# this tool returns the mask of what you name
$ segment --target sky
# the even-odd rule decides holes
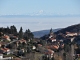
[[[55,29],[60,28],[64,28],[71,25],[78,24],[80,23],[80,0],[0,0],[0,23],[0,27],[5,27],[13,25],[15,25],[19,31],[19,29],[22,25],[24,31],[29,28],[31,31],[36,31],[48,29],[52,28]],[[11,16],[16,15],[22,15],[18,17],[1,17],[2,16],[6,16],[8,15],[13,15]],[[31,17],[20,17],[23,15],[29,16]]]

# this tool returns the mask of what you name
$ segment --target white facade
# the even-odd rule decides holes
[[[4,58],[3,57],[3,54],[0,54],[0,59]]]

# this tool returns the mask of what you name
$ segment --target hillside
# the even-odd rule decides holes
[[[62,29],[54,33],[56,33],[56,34],[60,33],[64,33],[65,34],[67,32],[79,32],[80,30],[80,24],[74,24],[76,25],[72,25]]]
[[[34,35],[34,37],[39,38],[47,34],[49,34],[50,30],[43,30],[39,31],[32,32]],[[62,28],[57,28],[59,29],[53,29],[53,32],[55,32],[61,29]]]

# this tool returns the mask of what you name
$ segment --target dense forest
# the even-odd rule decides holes
[[[14,26],[12,26],[5,28],[1,27],[0,30],[0,32],[4,33],[3,34],[8,34],[6,35],[13,34],[14,36],[18,36],[20,40],[21,39],[23,38],[26,39],[33,38],[34,36],[32,32],[31,33],[30,29],[26,29],[26,30],[27,31],[23,32],[23,28],[21,26],[19,31],[18,32],[16,26],[12,25]],[[1,34],[0,34],[0,35],[1,35]]]

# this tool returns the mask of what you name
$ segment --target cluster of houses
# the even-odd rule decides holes
[[[17,36],[15,36],[12,34],[7,35],[7,34],[3,34],[2,32],[0,33],[4,35],[1,35],[0,38],[0,55],[2,56],[1,59],[2,59],[4,55],[9,55],[15,52],[16,51],[18,46],[23,43],[26,44],[26,40],[22,39],[19,40]],[[11,47],[11,48],[7,47],[11,45],[11,44],[13,44]],[[24,49],[19,50],[22,51],[24,54]],[[16,48],[15,50],[13,47],[16,46]],[[11,49],[12,47],[13,49],[15,51],[11,51],[13,50]]]
[[[50,33],[47,39],[46,40],[47,43],[46,46],[47,44],[45,54],[46,55],[51,58],[54,57],[56,51],[60,50],[58,49],[63,49],[65,44],[65,43],[69,42],[67,43],[72,43],[74,41],[75,37],[79,35],[79,33],[66,32],[66,34],[62,34],[60,35],[64,37],[63,38],[57,39],[57,38],[53,32],[51,28]],[[74,51],[74,50],[73,49],[73,51]],[[73,53],[74,55],[74,52]],[[79,54],[78,55],[79,57]]]
[[[64,48],[65,42],[63,41],[70,42],[70,43],[73,42],[76,36],[78,36],[79,35],[79,33],[71,33],[71,32],[66,32],[66,34],[59,34],[57,36],[53,33],[52,29],[50,31],[49,35],[48,35],[48,38],[47,37],[45,41],[46,41],[46,44],[44,48],[43,45],[41,43],[39,43],[40,42],[40,40],[39,41],[34,39],[34,45],[32,47],[33,50],[38,50],[40,51],[43,50],[43,52],[45,56],[49,57],[49,58],[52,58],[55,57],[55,52],[58,51],[59,49],[63,49]],[[28,42],[30,42],[30,39],[27,41],[23,39],[21,39],[19,40],[18,37],[13,35],[13,34],[9,34],[8,36],[7,34],[4,34],[2,32],[0,32],[2,35],[0,36],[0,54],[1,54],[1,56],[0,57],[2,58],[1,56],[3,56],[5,54],[5,55],[8,55],[12,53],[12,50],[10,48],[7,47],[5,47],[8,46],[9,44],[14,44],[14,46],[13,47],[16,46],[16,49],[13,50],[17,50],[18,47],[21,45],[22,43],[23,45],[26,44],[26,47]],[[25,53],[25,50],[23,46],[21,49],[18,50],[18,53],[22,53],[22,52]],[[59,35],[60,38],[60,35],[64,37],[59,39],[57,37]],[[27,49],[26,49],[26,52],[27,52]],[[36,46],[36,44],[38,45]],[[79,53],[78,56],[79,56]],[[14,43],[15,43],[15,44]]]

